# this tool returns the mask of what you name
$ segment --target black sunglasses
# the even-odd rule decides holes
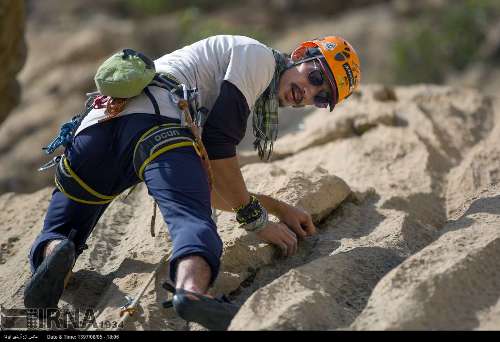
[[[314,86],[322,86],[325,81],[322,71],[316,67],[316,63],[313,61],[315,69],[308,73],[308,81]],[[330,103],[330,97],[327,91],[322,90],[314,96],[314,103],[316,107],[323,108],[327,108]]]

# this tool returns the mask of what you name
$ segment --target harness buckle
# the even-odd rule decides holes
[[[63,155],[60,155],[53,158],[53,159],[48,162],[44,164],[40,167],[39,166],[38,171],[44,171],[58,164],[60,161]]]
[[[199,108],[198,104],[199,100],[199,92],[197,88],[189,88],[184,84],[179,84],[170,90],[171,99],[178,107],[182,111],[187,111],[190,115],[196,125],[201,128],[205,120],[206,112],[206,108]],[[181,124],[187,127],[185,119],[181,116]]]

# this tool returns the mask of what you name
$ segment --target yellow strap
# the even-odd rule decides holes
[[[110,196],[103,195],[94,190],[89,186],[81,179],[77,176],[75,172],[70,167],[69,163],[65,157],[63,157],[64,163],[64,165],[69,173],[70,173],[71,177],[74,178],[81,187],[91,194],[96,197],[104,200],[108,200],[112,201],[118,195]]]
[[[58,189],[66,196],[74,201],[85,204],[106,204],[111,202],[113,200],[97,201],[90,201],[77,198],[67,193],[62,186],[57,180],[57,178],[55,178],[55,182]]]
[[[143,176],[142,177],[145,168],[147,165],[161,154],[168,151],[173,149],[176,148],[188,146],[194,146],[194,142],[190,141],[184,141],[186,142],[181,142],[166,146],[153,153],[153,154],[144,161],[139,170],[138,175],[140,179],[144,181]]]
[[[196,152],[199,157],[202,158],[202,153],[198,144],[195,142],[193,145]]]
[[[120,316],[121,318],[124,314],[128,312],[131,317],[137,310],[136,308],[125,308],[120,310]]]
[[[172,127],[177,126],[178,128],[182,128],[179,124],[171,123],[167,123],[169,124],[164,124],[157,126],[155,126],[150,129],[143,134],[141,136],[136,144],[133,155],[134,156],[136,155],[136,151],[140,143],[141,142],[142,142],[145,137],[155,130],[162,127]]]

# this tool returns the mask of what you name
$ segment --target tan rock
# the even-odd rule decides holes
[[[229,330],[326,330],[346,326],[356,317],[364,303],[363,297],[367,297],[383,272],[387,271],[397,263],[397,259],[390,250],[379,248],[357,248],[350,251],[320,258],[310,263],[292,270],[256,292],[247,300],[231,323]]]
[[[118,320],[119,307],[125,303],[124,295],[135,296],[158,263],[171,249],[166,227],[161,218],[156,219],[156,237],[150,236],[149,227],[152,211],[152,201],[148,197],[145,186],[141,185],[125,199],[122,195],[112,203],[99,221],[87,243],[90,247],[79,258],[74,270],[74,274],[60,302],[60,306],[67,309],[84,306],[96,309],[98,322]],[[11,290],[0,297],[2,305],[11,307],[22,305],[22,288],[30,275],[27,254],[32,243],[42,226],[44,215],[52,189],[45,189],[36,194],[20,195],[6,194],[0,197],[0,207],[3,213],[0,228],[3,237],[1,260],[3,270],[11,270],[0,274],[2,281]],[[351,192],[343,181],[320,170],[308,174],[287,172],[271,165],[251,165],[245,171],[250,189],[257,189],[286,201],[293,205],[300,205],[319,220],[338,206]],[[273,248],[237,227],[232,213],[227,213],[218,219],[220,233],[224,243],[221,274],[213,290],[214,294],[229,293],[237,289],[259,267],[272,263],[276,256]],[[155,326],[179,330],[183,323],[169,311],[162,309],[161,318],[156,317],[158,308],[169,295],[160,285],[168,278],[167,265],[163,265],[155,283],[150,286],[141,302],[141,314],[149,318],[141,323],[134,323],[127,328],[151,329]],[[315,198],[321,199],[316,204]]]
[[[314,222],[321,221],[344,201],[350,193],[350,188],[340,178],[330,175],[324,170],[319,168],[308,173],[297,172],[291,173],[272,164],[251,164],[242,169],[249,191],[269,195],[291,205],[299,207],[311,214]],[[217,280],[212,292],[223,292],[228,293],[237,289],[241,282],[253,274],[256,269],[271,263],[276,255],[275,249],[268,244],[263,243],[254,236],[239,228],[233,213],[222,213],[217,220],[219,233],[224,241],[224,252],[222,258],[222,270],[229,273]],[[234,282],[236,275],[240,278],[240,282]]]
[[[0,123],[5,120],[11,110],[19,103],[21,90],[18,82],[16,76],[23,66],[26,58],[26,46],[24,37],[25,17],[25,6],[23,0],[9,0],[0,2],[0,64],[2,68],[0,75]]]
[[[304,266],[293,269],[270,284],[256,291],[245,303],[232,325],[231,329],[321,329],[345,328],[362,311],[373,288],[389,269],[372,264],[367,271],[359,269],[358,263],[376,261],[379,252],[387,256],[382,264],[395,266],[405,258],[424,248],[435,239],[446,220],[446,210],[441,195],[445,188],[447,172],[479,141],[488,134],[493,117],[491,103],[474,91],[421,86],[395,89],[397,101],[386,101],[390,97],[383,88],[367,89],[357,101],[373,102],[376,97],[384,106],[392,108],[397,115],[392,125],[378,125],[359,136],[355,135],[308,148],[287,158],[274,162],[278,167],[306,172],[318,165],[345,179],[350,186],[363,192],[356,203],[345,203],[340,213],[331,216],[323,225],[315,249],[321,257]],[[327,286],[321,287],[324,279],[335,273],[339,256],[355,254],[359,251],[367,251],[364,260],[348,267],[364,281],[363,286],[346,281],[346,287],[365,288],[354,296],[358,302],[358,307],[339,304],[329,296],[338,299],[347,290]],[[319,265],[319,260],[325,260],[321,268],[325,271],[324,276],[310,276],[312,265]],[[463,99],[459,106],[454,104],[453,98],[460,93]],[[294,279],[313,278],[314,284]],[[332,133],[339,127],[338,122],[331,127]],[[267,277],[272,279],[273,272],[269,269]],[[318,312],[323,312],[322,318],[318,319]],[[338,278],[331,283],[342,283]],[[297,286],[284,286],[292,282]]]
[[[366,307],[353,324],[352,328],[358,330],[384,330],[388,329],[429,330],[467,330],[499,326],[491,323],[500,321],[496,306],[500,297],[500,232],[498,228],[500,221],[500,189],[497,187],[484,192],[470,203],[465,213],[458,219],[447,224],[441,237],[430,245],[408,259],[382,279],[373,292]],[[486,320],[483,326],[482,319]]]
[[[297,146],[293,154],[272,162],[247,164],[242,169],[249,191],[271,195],[310,212],[318,228],[318,234],[300,242],[298,254],[289,258],[279,258],[276,249],[238,228],[232,213],[222,213],[217,216],[218,229],[224,243],[221,272],[212,290],[212,294],[231,293],[243,307],[234,324],[234,329],[345,329],[352,325],[356,329],[422,327],[454,327],[453,323],[435,320],[436,326],[421,316],[435,317],[435,312],[459,312],[450,293],[472,310],[456,316],[470,329],[495,329],[498,315],[498,297],[493,289],[496,275],[494,271],[497,216],[496,192],[481,194],[476,191],[495,179],[498,166],[494,144],[498,135],[491,101],[472,90],[430,86],[386,88],[382,86],[364,87],[352,100],[357,105],[349,109],[339,108],[339,117],[334,120],[329,117],[323,120],[331,123],[322,141],[307,141],[305,132],[314,135],[315,122],[309,123],[301,138],[290,138],[288,147]],[[128,197],[115,200],[100,220],[88,242],[89,249],[82,254],[75,268],[75,274],[60,303],[65,309],[87,304],[98,310],[98,321],[116,320],[125,295],[135,295],[159,261],[171,248],[164,221],[157,217],[156,237],[150,237],[148,229],[153,205],[142,186]],[[0,278],[10,289],[0,299],[0,304],[7,306],[22,305],[22,288],[29,274],[26,253],[42,224],[44,210],[50,197],[50,189],[28,196],[6,194],[0,198],[0,231],[2,238],[2,272]],[[138,319],[129,324],[126,329],[152,329],[183,330],[187,327],[172,311],[161,309],[161,303],[170,296],[161,286],[168,273],[165,265],[142,299]],[[416,316],[404,312],[407,321],[388,324],[378,310],[389,301],[384,289],[379,302],[380,284],[389,283],[388,290],[396,296],[402,290],[391,286],[394,269],[407,290],[395,299],[395,303],[405,303],[406,297],[422,284],[438,291],[440,298],[423,298],[424,309],[417,305]],[[0,129],[0,144],[4,154],[16,159],[30,152],[28,140],[12,146],[8,142],[24,134],[26,127],[9,119]],[[43,118],[36,118],[36,111],[26,110],[23,117],[40,136],[45,134]],[[461,284],[472,284],[483,291],[484,296],[473,290],[462,291]],[[340,138],[341,127],[348,127],[348,135]],[[467,175],[471,167],[480,176],[475,178]],[[2,173],[12,170],[2,161]],[[483,263],[490,275],[475,266]],[[440,279],[450,279],[458,286],[452,286]],[[52,103],[41,107],[48,111],[54,108]],[[17,222],[27,227],[21,234]],[[476,286],[475,278],[479,279],[484,287]],[[462,300],[464,294],[476,302]],[[471,277],[461,272],[470,268]],[[470,204],[469,198],[483,201]],[[444,228],[447,220],[454,220]],[[392,311],[399,315],[399,307]]]
[[[500,139],[500,111],[496,111],[496,125],[487,138],[476,145],[465,157],[460,164],[451,170],[447,178],[448,179],[446,196],[447,200],[447,209],[448,215],[454,217],[466,200],[482,189],[493,184],[497,184],[500,180],[500,171],[498,167],[500,164],[500,149],[499,145]]]
[[[382,125],[392,126],[396,124],[395,110],[395,103],[377,100],[378,94],[382,91],[391,91],[386,88],[378,86],[372,86],[368,87],[363,87],[361,92],[356,93],[351,101],[341,104],[335,108],[335,113],[331,113],[323,110],[317,110],[312,114],[306,117],[300,131],[285,135],[276,142],[273,155],[271,160],[278,160],[312,147],[325,144],[334,141],[354,136],[358,136],[375,127]]]

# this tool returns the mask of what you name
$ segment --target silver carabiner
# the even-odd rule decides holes
[[[44,171],[54,166],[59,163],[63,155],[60,155],[55,157],[50,161],[38,168],[38,171]]]

